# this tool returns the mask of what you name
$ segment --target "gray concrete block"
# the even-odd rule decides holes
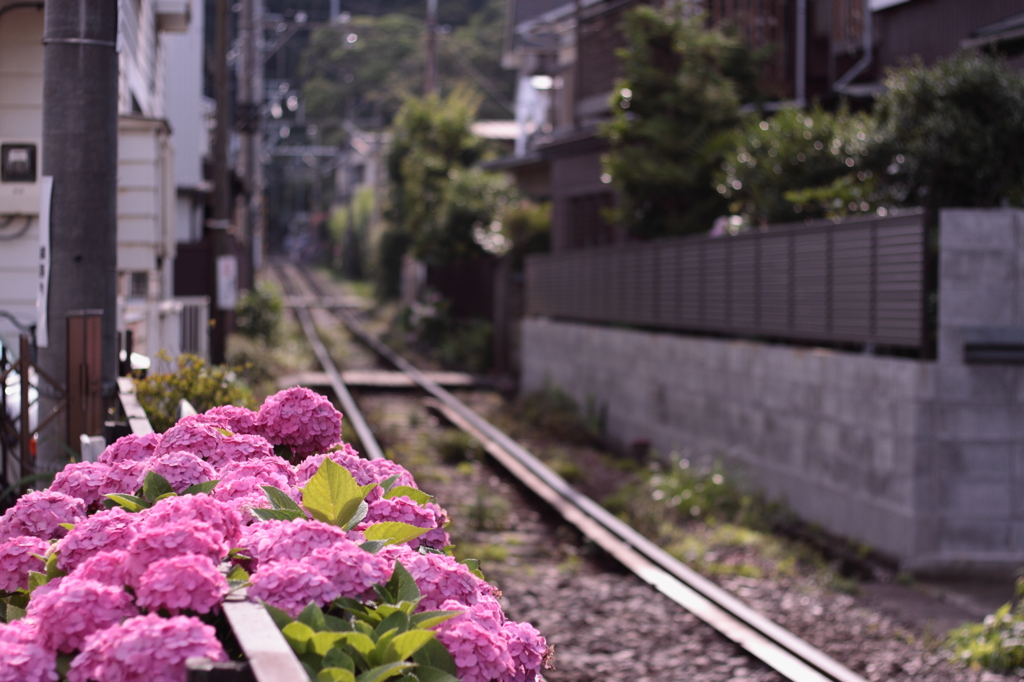
[[[953,440],[975,442],[1003,442],[1016,439],[1020,434],[1020,411],[1018,406],[1001,404],[979,405],[968,403],[950,403],[936,405],[936,421],[935,438],[946,441]]]
[[[991,518],[1006,520],[1010,518],[1012,506],[1011,481],[993,482],[980,482],[958,479],[943,478],[941,484],[943,507],[944,512],[972,519]]]
[[[1014,402],[1024,402],[1024,368],[1006,365],[980,365],[944,364],[936,367],[937,394],[945,401],[967,401],[978,404],[1002,404]]]
[[[954,325],[968,326],[981,325],[998,326],[1002,325],[1011,326],[1018,324],[1016,298],[1008,294],[1010,286],[1016,286],[1016,282],[1005,286],[1001,286],[951,288],[940,293],[939,304],[939,317],[941,326]]]
[[[986,249],[1003,250],[1016,250],[1016,217],[1022,212],[1015,209],[943,209],[940,214],[940,247],[942,251],[963,249],[970,250]]]
[[[946,517],[942,519],[939,541],[939,551],[957,553],[973,552],[981,554],[1007,551],[1010,547],[1011,523],[1007,522],[964,519],[957,517]]]
[[[995,442],[965,442],[958,440],[937,443],[934,455],[943,477],[954,477],[959,480],[1005,482],[1013,478],[1015,456],[1019,448],[1015,441]]]

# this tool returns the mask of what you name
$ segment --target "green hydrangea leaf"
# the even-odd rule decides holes
[[[296,654],[304,654],[311,649],[311,641],[315,633],[308,625],[295,621],[284,626],[281,630],[285,638]]]
[[[322,669],[317,675],[316,682],[355,682],[356,678],[353,672],[349,669],[334,667]]]
[[[130,512],[136,513],[151,506],[151,504],[145,499],[132,495],[116,493],[112,493],[104,496],[117,505],[119,505]]]
[[[273,486],[265,485],[260,487],[262,488],[273,506],[274,509],[282,509],[300,512],[305,515],[301,507],[290,497],[282,490]]]
[[[350,472],[345,468],[329,459],[325,459],[318,470],[302,490],[303,498],[303,505],[317,520],[337,526],[344,527],[358,510],[365,497],[377,484],[359,486]]]
[[[153,471],[149,471],[146,475],[143,484],[143,497],[147,500],[154,503],[162,497],[169,494],[176,495],[176,493],[167,479]]]
[[[432,628],[464,612],[462,611],[427,611],[415,614],[411,618],[411,625],[415,628]]]
[[[388,499],[398,496],[404,496],[409,498],[416,502],[421,506],[433,501],[434,498],[421,490],[408,486],[397,486],[388,490],[384,497]]]
[[[404,543],[416,538],[430,531],[430,529],[399,522],[382,522],[369,526],[364,532],[364,536],[369,540],[378,540],[385,541],[388,545]]]
[[[356,682],[379,682],[400,675],[405,671],[416,667],[416,663],[402,662],[381,665],[363,673],[356,678]]]
[[[460,682],[457,677],[442,670],[429,666],[421,665],[416,668],[415,674],[419,682]]]
[[[203,482],[187,487],[181,494],[185,495],[208,494],[214,490],[219,482],[219,480],[212,480],[210,481]]]
[[[383,659],[384,663],[407,660],[435,637],[433,631],[421,629],[403,632],[395,636],[388,645],[384,653]]]
[[[453,658],[447,649],[440,641],[433,639],[425,645],[413,655],[413,660],[422,666],[435,668],[455,677],[458,674],[456,666]]]
[[[315,631],[320,632],[327,629],[323,611],[316,603],[312,602],[304,608],[302,612],[298,615],[297,620],[309,626]]]
[[[305,517],[304,513],[291,510],[280,509],[250,508],[250,511],[256,516],[262,520],[274,520],[291,521]]]

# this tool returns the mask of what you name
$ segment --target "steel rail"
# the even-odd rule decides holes
[[[349,310],[333,307],[328,309],[343,322],[352,334],[409,377],[436,400],[441,412],[451,422],[479,440],[495,459],[593,541],[618,559],[638,576],[793,682],[867,682],[864,678],[821,651],[751,608],[706,578],[673,557],[588,497],[580,493],[528,451],[423,373],[384,343],[366,331]],[[322,295],[322,288],[306,273],[301,274],[317,295]]]
[[[353,426],[358,436],[365,456],[371,460],[384,458],[384,454],[341,376],[317,331],[309,309],[306,305],[295,304],[291,306],[295,312],[311,347],[328,379],[331,387],[341,403],[344,411],[344,416]],[[291,288],[293,292],[297,290],[285,267],[276,266],[278,277],[285,288]],[[296,294],[290,293],[293,298],[297,301]]]

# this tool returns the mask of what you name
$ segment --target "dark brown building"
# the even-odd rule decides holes
[[[519,73],[516,109],[521,132],[513,155],[491,165],[514,174],[525,194],[553,202],[552,250],[563,250],[610,243],[626,238],[603,219],[603,209],[614,205],[615,196],[602,171],[601,157],[607,146],[597,134],[598,124],[608,117],[612,87],[621,74],[615,51],[626,44],[620,27],[623,14],[639,4],[660,4],[660,0],[506,0],[508,21],[503,64]],[[762,73],[763,91],[775,99],[774,106],[803,105],[812,100],[833,101],[840,95],[867,99],[882,90],[886,68],[918,55],[927,64],[967,46],[997,51],[1024,68],[1024,0],[718,0],[692,0],[691,9],[705,12],[710,26],[731,25],[752,48],[767,48],[771,56]]]

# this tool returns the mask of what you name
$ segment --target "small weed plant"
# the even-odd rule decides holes
[[[967,624],[950,632],[946,643],[952,651],[954,659],[962,662],[972,668],[986,668],[994,672],[1013,674],[1019,677],[1024,675],[1024,612],[1021,602],[1024,597],[1024,578],[1018,578],[1014,601],[1004,605],[993,614],[987,616],[982,623]]]

